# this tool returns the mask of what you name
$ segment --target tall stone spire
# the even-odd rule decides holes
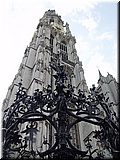
[[[12,159],[31,158],[35,159],[42,158],[52,152],[56,147],[55,156],[63,154],[57,152],[64,150],[64,145],[67,150],[64,157],[69,154],[70,148],[72,148],[71,156],[73,157],[76,155],[72,155],[73,151],[79,152],[81,156],[86,155],[85,150],[86,146],[91,149],[90,144],[86,145],[86,143],[91,136],[93,140],[94,130],[98,130],[99,126],[96,127],[97,120],[100,121],[96,116],[101,113],[98,107],[99,107],[98,101],[95,103],[93,102],[97,100],[95,86],[91,90],[91,95],[90,97],[84,74],[84,70],[82,66],[82,62],[79,58],[75,46],[76,40],[71,31],[67,22],[64,26],[64,22],[58,14],[56,14],[55,10],[49,10],[44,13],[42,18],[40,19],[31,41],[25,50],[23,58],[17,73],[12,83],[9,88],[5,99],[3,103],[3,132],[4,156]],[[104,78],[99,69],[99,81]],[[95,145],[96,141],[92,141],[94,147]],[[90,151],[90,155],[95,152]]]
[[[48,12],[47,10],[41,19],[40,19],[31,41],[27,47],[26,47],[23,58],[17,73],[11,85],[8,90],[8,92],[4,101],[2,109],[5,111],[13,104],[15,99],[16,99],[17,92],[22,82],[22,86],[27,94],[31,96],[34,92],[34,91],[38,89],[42,91],[43,93],[46,92],[47,86],[50,86],[54,91],[55,87],[54,70],[52,70],[50,66],[50,62],[52,62],[57,63],[58,59],[58,55],[59,57],[60,63],[64,68],[64,69],[67,74],[68,78],[65,82],[65,85],[73,85],[74,87],[74,92],[76,93],[80,90],[84,92],[84,93],[88,92],[88,88],[85,79],[84,75],[84,71],[82,67],[82,63],[79,59],[75,46],[76,40],[74,36],[73,37],[68,24],[67,22],[64,26],[64,21],[60,18],[62,17],[57,14],[56,14],[55,10],[48,10]],[[49,130],[50,129],[47,120],[46,123],[40,123],[38,128],[42,128],[37,136],[34,140],[36,139],[35,145],[40,147],[42,144],[42,139],[45,137],[49,137],[47,130]],[[72,133],[71,133],[74,138],[74,144],[77,146],[81,145],[80,144],[80,134],[79,127],[75,128],[73,127]],[[37,139],[40,135],[41,134],[42,134],[41,139],[39,137],[39,142]],[[28,126],[24,126],[23,129],[24,132],[24,128]],[[50,141],[54,141],[53,139]],[[29,144],[30,146],[33,144]]]
[[[106,81],[104,76],[102,74],[100,70],[98,69],[99,76],[98,83],[99,84],[100,83],[104,83],[102,82]]]
[[[99,80],[102,76],[102,75],[99,69],[98,68],[99,76]]]
[[[69,24],[64,25],[64,23],[61,18],[62,17],[57,14],[56,14],[55,10],[48,10],[39,21],[36,31],[35,31],[31,41],[29,45],[26,47],[22,61],[19,68],[18,72],[15,76],[14,80],[9,89],[5,101],[4,99],[3,110],[4,110],[14,102],[16,92],[17,92],[18,87],[18,83],[22,80],[22,84],[25,89],[30,96],[34,91],[34,90],[38,88],[44,91],[48,84],[53,86],[51,87],[54,88],[54,80],[52,76],[52,72],[49,65],[50,61],[56,61],[57,59],[56,58],[59,50],[61,64],[62,63],[63,64],[65,69],[69,74],[69,82],[74,84],[76,88],[76,90],[83,89],[81,90],[87,91],[88,89],[84,76],[84,72],[81,64],[82,64],[77,55],[77,50],[76,52],[75,46],[76,40],[74,36],[73,37],[69,28]]]

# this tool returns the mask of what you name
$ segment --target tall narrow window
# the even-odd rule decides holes
[[[53,47],[54,41],[54,37],[51,33],[50,38],[50,42],[51,52],[53,52]]]
[[[62,60],[67,60],[68,58],[67,50],[67,46],[65,41],[62,41],[60,44],[60,50],[62,54]]]
[[[60,44],[60,50],[66,53],[67,53],[67,46],[65,41],[62,41]]]

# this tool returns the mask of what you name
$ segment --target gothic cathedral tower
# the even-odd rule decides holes
[[[3,146],[4,153],[3,157],[7,158],[20,159],[24,158],[26,159],[43,157],[52,153],[51,156],[53,156],[52,150],[56,148],[57,143],[59,144],[54,156],[61,154],[58,150],[61,144],[62,152],[64,149],[63,145],[69,154],[69,148],[67,142],[71,148],[76,151],[73,153],[79,152],[82,156],[86,154],[85,142],[93,133],[92,131],[100,128],[95,124],[99,124],[96,117],[95,121],[89,120],[93,115],[97,115],[100,110],[97,108],[97,113],[95,107],[91,101],[83,105],[84,98],[89,95],[90,91],[88,89],[84,75],[84,71],[82,65],[82,63],[79,59],[75,46],[76,40],[70,31],[68,22],[65,25],[60,16],[53,10],[48,10],[39,21],[36,30],[30,43],[25,50],[24,55],[17,74],[8,90],[8,92],[4,101],[2,109],[4,113],[3,116]],[[85,120],[82,116],[79,118],[77,114],[82,114],[80,113],[87,114],[86,118]],[[67,104],[71,111],[76,111],[74,117],[72,113],[67,111]],[[74,120],[77,116],[81,123],[78,123],[78,120]],[[60,74],[56,75],[55,69]],[[96,100],[94,94],[92,99]],[[55,66],[59,66],[58,71]],[[68,77],[63,73],[63,69]],[[69,90],[63,91],[67,88],[68,86]],[[82,107],[83,112],[79,111]],[[67,98],[68,102],[64,102]],[[93,142],[93,146],[95,146],[95,142]],[[72,103],[68,100],[71,99]]]
[[[73,37],[69,28],[69,24],[67,22],[64,26],[64,22],[61,20],[61,16],[55,13],[55,10],[48,10],[40,20],[36,30],[30,43],[27,47],[25,51],[24,56],[21,63],[17,74],[16,74],[12,84],[11,85],[8,90],[8,92],[3,104],[3,110],[4,110],[14,102],[14,97],[16,93],[18,88],[18,84],[22,79],[22,84],[26,91],[30,95],[38,88],[44,92],[45,88],[49,85],[47,84],[52,85],[53,90],[54,88],[54,79],[52,76],[52,72],[49,66],[49,62],[54,61],[56,61],[58,52],[59,54],[61,63],[63,64],[65,69],[69,75],[69,83],[70,83],[74,86],[76,91],[80,89],[84,92],[88,92],[88,89],[84,75],[84,71],[82,67],[82,63],[77,55],[77,50],[76,52],[75,46],[76,40],[74,36]]]
[[[50,67],[50,61],[57,63],[58,55],[60,62],[63,66],[69,78],[65,81],[66,85],[71,84],[74,88],[74,92],[77,93],[79,89],[85,94],[88,92],[88,88],[85,79],[84,75],[84,71],[82,67],[82,63],[77,55],[77,50],[76,52],[75,46],[76,40],[74,36],[73,37],[69,28],[69,24],[67,22],[64,26],[64,23],[59,15],[55,13],[55,10],[48,10],[39,21],[36,30],[30,43],[27,47],[24,53],[24,56],[20,65],[18,72],[15,77],[10,87],[9,87],[7,95],[3,103],[3,112],[7,110],[14,102],[16,94],[20,85],[22,81],[22,86],[28,95],[32,95],[37,88],[43,92],[47,92],[46,91],[47,86],[51,86],[52,90],[56,89],[55,88],[55,80],[53,76],[54,72]],[[43,142],[46,138],[52,143],[54,140],[53,129],[51,129],[47,121],[44,123],[39,124],[39,132],[36,137],[33,137],[34,144],[29,143],[27,144],[29,149],[37,147],[39,151],[40,150],[45,150],[44,146],[42,146]],[[80,131],[78,126],[75,126],[72,130],[73,143],[78,147],[81,148],[80,139]],[[20,126],[21,130],[25,131],[26,125]],[[25,137],[29,141],[31,137],[27,136]],[[11,152],[12,158],[15,154]],[[48,136],[48,130],[51,131]],[[16,152],[16,158],[18,156]]]

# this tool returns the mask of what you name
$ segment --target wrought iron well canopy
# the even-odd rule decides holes
[[[63,65],[60,64],[59,57],[56,66],[52,61],[49,66],[54,70],[56,74],[54,75],[55,81],[55,89],[53,90],[49,84],[45,92],[36,89],[32,96],[28,95],[25,90],[22,86],[22,83],[19,83],[19,88],[16,94],[16,98],[11,106],[4,111],[3,124],[3,144],[2,149],[3,155],[3,159],[41,159],[85,159],[83,158],[92,159],[94,158],[103,159],[105,154],[97,149],[92,148],[91,140],[89,137],[85,139],[86,145],[86,150],[83,151],[72,143],[72,137],[70,133],[71,128],[75,125],[84,122],[95,125],[99,126],[99,130],[94,131],[94,138],[99,139],[99,141],[110,153],[112,158],[118,158],[119,152],[119,129],[117,124],[115,120],[116,116],[111,113],[110,106],[111,104],[108,103],[103,94],[98,94],[95,87],[91,88],[88,96],[86,96],[80,89],[76,95],[74,92],[74,88],[70,83],[66,88],[65,83],[67,79],[67,75],[65,72]],[[35,137],[39,131],[38,125],[43,121],[48,122],[50,131],[51,127],[54,131],[53,137],[51,138],[44,137],[41,144],[41,148],[35,146]],[[105,115],[102,118],[101,114],[101,109]],[[96,157],[92,156],[96,152]],[[40,138],[37,137],[38,142]]]

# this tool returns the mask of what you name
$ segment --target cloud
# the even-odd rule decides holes
[[[110,32],[105,32],[100,35],[96,37],[96,40],[111,40],[112,38],[112,33]]]
[[[76,48],[79,55],[81,52],[81,57],[83,52],[85,54],[86,53],[91,53],[89,52],[90,50],[90,43],[86,40],[85,40],[83,35],[78,35],[80,36],[76,36],[76,40],[77,44],[76,42]]]
[[[76,43],[77,41],[76,46],[77,53],[80,58],[80,59],[83,63],[84,65],[88,65],[87,64],[91,58],[92,57],[94,56],[97,51],[98,53],[100,49],[100,45],[99,44],[95,42],[95,40],[90,38],[90,40],[88,37],[86,38],[85,39],[84,34],[80,34],[82,35],[76,36]]]
[[[90,2],[87,0],[82,1],[74,0],[65,0],[64,3],[60,0],[50,0],[52,1],[46,0],[46,2],[49,2],[54,9],[55,7],[55,10],[63,16],[65,16],[69,14],[72,14],[77,11],[87,11],[94,8],[97,3],[97,0],[91,0]]]
[[[86,10],[82,12],[79,13],[80,16],[76,18],[75,17],[77,23],[78,20],[79,26],[80,24],[82,28],[86,29],[87,36],[92,39],[93,39],[97,31],[99,24],[99,23],[101,19],[101,18],[98,12],[94,12],[96,11],[93,9],[89,9],[91,10]],[[74,21],[76,21],[74,20],[72,20]]]
[[[91,33],[93,29],[95,29],[97,27],[97,23],[92,17],[88,17],[80,21],[81,25],[83,25],[83,26],[87,28],[85,29],[89,29],[87,30]]]

